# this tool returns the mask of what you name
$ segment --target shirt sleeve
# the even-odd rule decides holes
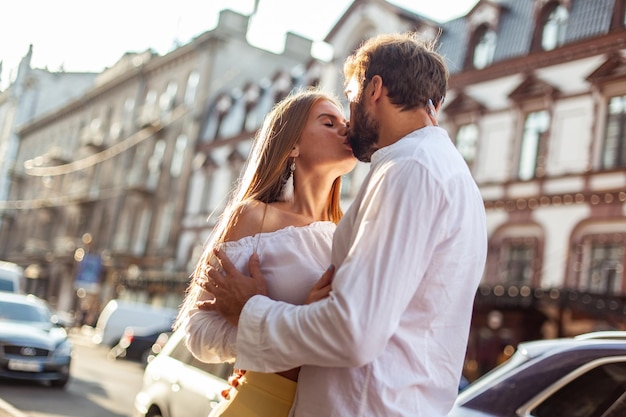
[[[186,344],[191,353],[200,361],[210,363],[232,362],[235,358],[237,353],[236,345],[237,329],[229,323],[217,312],[203,310],[196,308],[191,308],[185,323],[186,339]],[[244,246],[231,249],[225,249],[230,259],[240,270],[244,270],[244,265],[253,250]],[[205,300],[212,297],[203,290],[198,297],[198,300]]]
[[[296,306],[274,301],[262,296],[255,296],[246,303],[240,317],[237,339],[237,368],[265,372],[276,372],[303,365],[343,367],[358,367],[370,362],[380,355],[397,328],[402,315],[410,301],[414,298],[426,272],[436,244],[445,232],[447,199],[442,186],[416,161],[406,161],[389,166],[385,174],[371,179],[359,208],[353,230],[346,232],[351,234],[347,255],[337,270],[333,282],[333,290],[327,299],[305,306]]]
[[[186,337],[186,344],[191,353],[198,359],[203,362],[212,363],[218,363],[235,360],[236,352],[236,337],[237,329],[226,321],[222,316],[215,312],[211,311],[206,311],[195,308],[189,311],[189,315],[185,325]]]

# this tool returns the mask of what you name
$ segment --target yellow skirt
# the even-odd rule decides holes
[[[237,388],[231,388],[227,399],[223,399],[210,414],[209,417],[288,417],[294,399],[297,383],[279,375],[271,373],[262,373],[247,371],[239,381]]]

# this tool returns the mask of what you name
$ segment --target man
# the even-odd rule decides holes
[[[224,271],[210,270],[204,287],[216,296],[214,303],[203,307],[217,311],[238,328],[236,368],[274,373],[302,365],[294,407],[295,417],[401,416],[445,417],[454,402],[463,364],[475,291],[482,275],[486,253],[485,213],[482,199],[466,165],[444,130],[431,124],[428,112],[430,100],[439,108],[446,92],[448,72],[441,56],[413,34],[381,35],[367,41],[345,62],[344,71],[351,114],[350,139],[354,154],[363,161],[371,161],[371,168],[357,196],[336,229],[333,242],[332,264],[337,266],[328,298],[302,307],[274,301],[264,296],[262,277],[258,276],[257,260],[251,259],[252,281],[237,272],[218,250]]]

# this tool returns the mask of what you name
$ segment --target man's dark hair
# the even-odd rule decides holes
[[[447,82],[449,74],[443,57],[434,50],[434,41],[428,42],[420,38],[419,34],[409,32],[401,34],[381,34],[366,41],[350,56],[346,60],[344,66],[344,79],[348,82],[353,78],[360,83],[359,97],[373,76],[378,75],[382,78],[383,85],[387,88],[390,102],[406,110],[427,106],[430,99],[436,107],[445,96],[447,89]]]

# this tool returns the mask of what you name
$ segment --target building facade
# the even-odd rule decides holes
[[[15,76],[8,88],[0,92],[0,202],[8,199],[11,182],[11,175],[19,146],[19,138],[16,132],[20,127],[71,100],[81,95],[92,86],[97,74],[93,73],[54,72],[43,69],[32,68],[31,63],[33,52],[32,44],[15,71]],[[2,225],[3,216],[0,212],[0,229]]]
[[[255,133],[268,110],[292,89],[314,84],[336,92],[343,91],[342,62],[366,37],[385,32],[414,31],[436,41],[450,68],[449,91],[439,118],[469,165],[484,198],[488,222],[489,248],[485,274],[476,299],[465,373],[470,379],[485,372],[510,354],[511,347],[524,340],[556,337],[603,329],[626,329],[626,86],[626,13],[624,0],[480,0],[467,15],[440,24],[381,0],[355,0],[324,39],[335,52],[329,63],[310,56],[311,41],[288,33],[284,53],[275,54],[250,46],[245,39],[248,17],[224,10],[217,28],[164,56],[129,54],[99,77],[96,86],[74,102],[21,128],[13,191],[2,210],[11,227],[2,233],[3,257],[32,269],[34,288],[65,309],[80,309],[84,300],[96,312],[98,303],[120,296],[170,306],[179,305],[190,272],[246,158]],[[368,166],[361,164],[344,179],[343,199],[347,208]],[[81,270],[87,258],[101,275],[95,280]]]
[[[466,16],[444,24],[441,39],[441,53],[448,59],[452,74],[442,122],[470,166],[483,195],[488,218],[489,248],[485,275],[476,298],[469,352],[468,372],[482,373],[512,352],[511,347],[523,340],[569,336],[594,330],[626,329],[626,278],[624,271],[626,256],[626,142],[624,123],[626,84],[624,60],[626,41],[624,1],[618,0],[504,0],[500,1],[480,1]]]
[[[216,134],[225,136],[228,122],[221,119],[227,108],[223,91],[231,91],[247,83],[256,84],[282,69],[300,67],[310,59],[311,41],[288,33],[283,53],[275,54],[250,45],[246,40],[249,17],[224,9],[216,27],[162,57],[149,51],[126,54],[113,66],[98,76],[94,87],[72,102],[26,124],[18,131],[19,145],[12,178],[15,185],[2,207],[7,223],[2,233],[4,245],[2,256],[25,267],[29,291],[47,298],[58,309],[80,312],[91,323],[103,304],[113,298],[123,298],[171,307],[178,307],[188,280],[190,258],[194,249],[185,236],[188,200],[202,199],[191,176],[195,169],[214,165],[218,173],[233,172],[239,158],[246,158],[245,150],[229,149],[226,159],[220,159],[218,149],[205,162],[195,149],[214,139],[208,131],[216,128],[214,118],[221,125]],[[215,181],[214,195],[226,192],[236,178],[207,172]],[[285,92],[281,77],[270,82],[272,88]],[[258,119],[249,119],[245,129],[251,133],[257,128]],[[219,203],[220,198],[210,198],[208,204]]]

